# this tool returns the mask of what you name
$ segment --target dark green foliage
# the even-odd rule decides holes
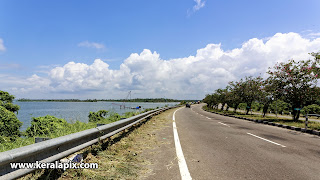
[[[245,103],[240,103],[239,105],[239,109],[245,110],[247,106],[247,104]]]
[[[89,114],[88,118],[89,116],[89,122],[96,122],[101,121],[105,119],[108,113],[108,111],[104,110],[100,110],[96,112],[91,112],[90,110]]]
[[[19,127],[20,128],[22,124],[23,123],[19,121],[14,113],[8,110],[2,106],[0,106],[0,136],[13,137],[21,136],[20,135]]]
[[[320,114],[320,106],[316,104],[312,104],[312,105],[305,106],[301,111],[301,113],[305,115],[306,114]]]
[[[0,101],[1,101],[5,103],[11,103],[14,99],[15,97],[14,96],[9,94],[8,92],[2,91],[0,89]]]
[[[276,113],[281,114],[286,111],[289,111],[289,104],[281,100],[275,100],[277,101],[273,101],[270,105],[270,110],[273,112],[278,112]]]
[[[261,103],[259,103],[255,101],[255,102],[252,103],[252,109],[255,111],[261,111],[263,107],[263,104]]]
[[[109,119],[112,123],[113,122],[117,121],[121,119],[121,116],[117,113],[112,112],[109,116],[108,120]]]
[[[26,132],[26,136],[30,137],[39,136],[50,136],[50,135],[58,132],[63,130],[65,128],[70,128],[70,125],[66,120],[57,118],[53,116],[47,115],[48,116],[40,117],[36,117],[38,118],[33,117],[32,119],[31,126],[27,128]]]
[[[21,108],[19,106],[11,103],[3,103],[1,100],[0,102],[0,106],[2,106],[6,108],[8,110],[12,112],[19,112],[17,111]]]
[[[19,106],[17,105],[12,104],[13,99],[14,101],[14,96],[9,94],[10,93],[6,92],[0,90],[0,136],[4,136],[12,138],[10,139],[20,136],[20,132],[19,129],[22,125],[22,122],[19,121],[14,113],[15,111],[16,113],[19,109]]]
[[[9,94],[8,92],[2,91],[0,89],[0,106],[2,106],[6,108],[8,110],[12,112],[18,112],[18,111],[20,107],[17,105],[12,104],[12,100],[13,101],[15,97],[14,96]]]

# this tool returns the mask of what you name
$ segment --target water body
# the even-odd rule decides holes
[[[117,113],[121,115],[126,112],[137,111],[142,111],[148,108],[164,107],[166,105],[170,107],[175,105],[179,103],[153,103],[127,102],[125,107],[135,107],[140,106],[143,108],[139,109],[134,109],[124,108],[120,109],[120,102],[21,102],[17,101],[13,103],[20,106],[20,109],[18,113],[17,117],[23,124],[20,130],[22,131],[26,129],[31,123],[33,117],[38,117],[43,116],[50,115],[54,116],[58,118],[62,118],[71,123],[77,121],[77,120],[83,122],[88,122],[88,116],[90,111],[95,112],[101,110],[106,110]]]

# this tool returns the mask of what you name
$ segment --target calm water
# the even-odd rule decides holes
[[[120,109],[120,102],[17,102],[13,102],[21,107],[17,116],[20,121],[24,123],[21,128],[22,131],[26,129],[31,123],[32,117],[36,117],[50,115],[67,120],[69,122],[74,122],[78,120],[84,122],[88,122],[88,116],[90,111],[95,112],[101,110],[107,110],[113,112],[119,113],[121,115],[126,112],[133,111],[142,111],[145,109],[150,108],[163,107],[166,105],[173,106],[179,103],[133,103],[135,102],[130,103],[126,103],[126,107],[135,107],[139,106],[143,107],[139,110],[133,109]]]

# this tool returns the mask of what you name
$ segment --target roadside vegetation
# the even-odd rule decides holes
[[[41,117],[33,117],[30,125],[25,131],[21,132],[20,127],[22,126],[22,122],[17,119],[16,114],[20,108],[18,105],[12,104],[13,99],[14,101],[14,96],[9,94],[8,92],[0,91],[0,152],[6,151],[20,147],[32,144],[35,142],[35,137],[39,137],[54,138],[58,137],[93,128],[97,126],[97,124],[106,124],[114,122],[124,118],[127,118],[150,110],[152,109],[146,109],[142,112],[127,112],[123,115],[119,115],[118,113],[110,112],[105,110],[101,110],[97,112],[90,112],[88,116],[89,123],[77,121],[73,123],[69,123],[65,120],[49,115]]]
[[[212,94],[207,94],[203,101],[206,103],[209,110],[218,109],[218,104],[221,111],[226,110],[228,111],[231,107],[235,113],[239,113],[236,110],[241,109],[245,110],[247,116],[251,110],[263,113],[262,117],[265,117],[267,113],[282,114],[292,115],[292,123],[298,123],[300,115],[311,114],[320,114],[320,89],[318,86],[318,80],[320,77],[320,53],[309,53],[315,58],[308,60],[299,61],[291,60],[276,64],[273,68],[269,68],[268,72],[269,76],[266,80],[261,77],[256,77],[250,76],[240,80],[229,82],[227,87],[218,89]]]
[[[156,163],[154,159],[154,153],[158,151],[161,146],[171,143],[161,135],[161,131],[171,125],[171,118],[167,117],[176,109],[171,109],[151,118],[150,120],[145,121],[130,128],[96,144],[88,147],[76,153],[81,153],[83,156],[83,162],[88,163],[98,163],[99,169],[68,169],[64,171],[61,169],[43,169],[37,170],[19,179],[21,180],[34,179],[112,179],[148,179],[147,177],[153,173],[153,164]]]
[[[247,114],[244,112],[237,111],[237,112],[225,110],[218,109],[214,108],[214,109],[209,108],[205,105],[204,107],[203,105],[203,109],[210,112],[215,112],[221,114],[233,115],[239,117],[243,117],[252,119],[256,120],[260,120],[277,123],[285,125],[297,127],[301,128],[305,128],[305,121],[303,120],[298,120],[294,121],[290,118],[279,117],[271,116],[264,116],[261,114],[250,114],[252,113]],[[308,129],[315,130],[320,130],[320,124],[319,122],[309,121],[308,124]]]

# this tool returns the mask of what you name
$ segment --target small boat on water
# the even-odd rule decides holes
[[[138,107],[131,107],[131,109],[141,109],[141,106],[136,106]]]

